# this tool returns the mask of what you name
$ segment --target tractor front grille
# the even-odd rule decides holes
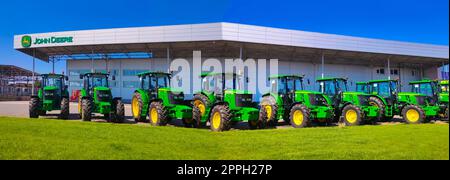
[[[109,91],[105,91],[101,90],[99,91],[97,91],[97,100],[103,102],[107,102],[111,101],[112,97],[111,99],[111,93]]]
[[[58,95],[56,91],[57,90],[45,90],[44,93],[44,99],[47,100],[54,100],[58,99]]]
[[[182,92],[178,93],[170,92],[169,95],[169,100],[170,104],[182,104],[186,103],[184,101],[184,93]]]
[[[254,103],[253,100],[253,95],[251,94],[236,94],[236,97],[235,102],[237,107],[252,107]]]
[[[421,105],[422,106],[427,104],[426,99],[426,97],[424,96],[416,96],[417,105]]]
[[[369,97],[371,96],[363,95],[358,95],[358,99],[361,106],[369,106]]]
[[[320,94],[310,94],[309,97],[311,105],[318,106],[327,106],[327,103],[324,97]]]

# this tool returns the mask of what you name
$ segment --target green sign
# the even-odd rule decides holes
[[[22,45],[24,48],[28,48],[32,46],[30,45],[34,45],[51,44],[56,44],[69,43],[73,43],[73,37],[67,36],[69,37],[57,37],[39,38],[35,38],[33,41],[31,37],[32,36],[23,36],[21,41]]]
[[[21,40],[21,43],[23,47],[27,48],[31,47],[32,43],[32,38],[29,36],[23,36]]]

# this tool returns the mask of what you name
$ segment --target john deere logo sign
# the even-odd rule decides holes
[[[57,37],[39,38],[34,38],[36,39],[32,40],[31,36],[23,36],[21,41],[22,45],[24,48],[28,48],[32,46],[32,45],[51,44],[56,44],[69,43],[73,43],[73,37]]]
[[[29,36],[23,36],[21,42],[22,46],[26,48],[30,47],[32,44],[32,38]]]

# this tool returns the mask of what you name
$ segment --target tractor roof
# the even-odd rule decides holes
[[[449,80],[442,80],[438,83],[441,85],[449,85]]]
[[[273,75],[269,77],[269,79],[273,79],[286,78],[298,78],[303,79],[304,77],[304,75],[301,76],[297,75],[280,74],[279,74],[277,75]]]
[[[419,84],[426,83],[437,82],[437,80],[433,80],[425,79],[424,80],[412,81],[409,82],[410,86],[412,84]]]
[[[235,76],[233,75],[240,76],[235,73],[219,73],[209,72],[207,73],[203,73],[199,76],[202,78],[212,76],[221,76],[225,74],[226,75],[228,75]]]
[[[348,79],[347,78],[337,77],[328,77],[324,78],[320,78],[315,81],[320,81],[318,82],[323,81],[338,80],[343,80],[347,81]]]
[[[367,85],[369,83],[367,82],[356,82],[357,85]]]
[[[46,77],[63,77],[66,75],[60,74],[56,74],[51,73],[47,74],[41,74],[41,76]]]
[[[382,80],[372,80],[367,83],[374,83],[389,82],[396,82],[399,80],[395,79],[391,80],[393,79],[390,80],[386,79]]]
[[[169,76],[173,75],[170,73],[160,72],[146,71],[148,72],[143,72],[136,75],[138,76],[153,75],[162,75]]]
[[[82,75],[85,76],[91,76],[100,75],[109,76],[109,74],[107,73],[97,72],[93,72],[95,73],[86,73]]]

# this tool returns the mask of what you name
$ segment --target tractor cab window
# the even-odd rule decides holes
[[[333,96],[337,94],[337,90],[333,80],[332,82],[331,80],[329,81],[320,81],[319,86],[319,92],[320,92],[329,96]]]
[[[336,81],[336,86],[338,91],[346,92],[348,91],[347,82],[345,80],[339,79],[337,80]]]
[[[391,96],[393,91],[394,92],[395,92],[397,87],[395,82],[381,82],[377,83],[373,83],[372,86],[372,92],[384,98],[387,98]]]
[[[61,77],[46,77],[44,78],[43,79],[43,87],[49,86],[53,86],[58,88],[63,86],[63,81]]]
[[[108,79],[106,75],[95,75],[91,77],[90,76],[89,81],[90,87],[109,87],[108,84]]]
[[[300,90],[302,90],[303,89],[301,79],[299,78],[289,78],[285,81],[287,81],[287,91],[290,92],[294,92]]]
[[[364,84],[357,84],[357,86],[356,91],[359,92],[368,93],[368,89],[366,85]]]
[[[412,87],[412,92],[423,94],[427,96],[433,96],[433,91],[432,87],[433,88],[431,83],[423,83],[421,84],[413,84]]]

